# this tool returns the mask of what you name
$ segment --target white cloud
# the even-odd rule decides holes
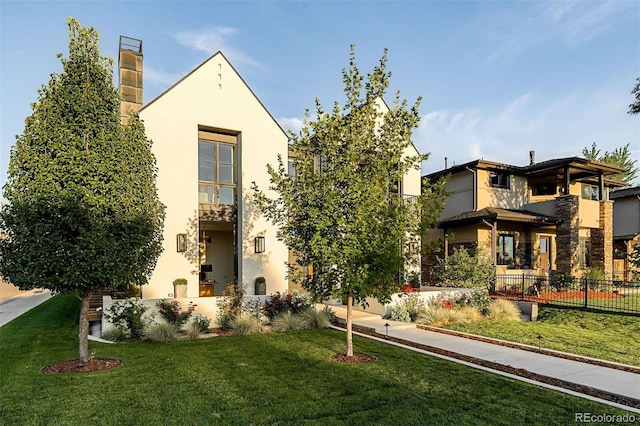
[[[634,6],[634,2],[630,1],[609,0],[605,1],[573,1],[529,2],[527,8],[523,7],[519,3],[517,8],[496,11],[489,18],[485,17],[483,21],[492,20],[492,30],[488,31],[484,25],[477,26],[479,33],[475,36],[485,38],[482,56],[486,62],[505,60],[546,42],[558,40],[569,46],[576,46],[587,42],[611,28],[614,15]]]
[[[561,13],[558,13],[562,4],[556,6],[553,2],[549,7],[557,12],[553,15],[553,23],[558,26],[565,42],[572,45],[583,43],[595,37],[606,30],[611,26],[610,17],[616,13],[625,9],[634,3],[614,0],[610,0],[603,2],[580,2],[578,7],[572,7],[578,4],[577,2],[568,3],[572,6],[564,8]]]
[[[282,117],[277,119],[277,121],[281,126],[284,130],[289,130],[295,133],[299,132],[302,129],[304,120],[302,118],[292,117]]]
[[[197,31],[188,31],[178,32],[173,35],[180,44],[192,49],[205,52],[210,55],[218,51],[222,51],[229,60],[234,63],[256,66],[260,66],[259,62],[251,58],[235,48],[231,45],[228,40],[238,33],[238,29],[231,27],[210,27],[203,30]]]
[[[147,82],[161,86],[169,86],[177,82],[183,75],[179,73],[169,73],[155,69],[149,65],[145,65],[144,72],[144,76],[145,82]]]
[[[623,81],[590,91],[584,89],[545,100],[533,94],[524,94],[493,110],[486,107],[477,107],[460,110],[431,111],[422,116],[419,129],[414,133],[414,142],[420,152],[431,152],[431,157],[423,166],[423,172],[430,173],[444,168],[444,158],[448,157],[448,165],[460,164],[480,158],[515,165],[527,165],[529,160],[528,151],[535,150],[538,161],[571,156],[581,156],[582,149],[595,142],[602,151],[609,151],[629,143],[633,159],[640,159],[640,128],[637,122],[637,117],[627,114],[629,99],[627,81]]]

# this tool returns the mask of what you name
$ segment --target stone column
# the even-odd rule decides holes
[[[591,229],[591,267],[595,268],[599,268],[605,271],[605,275],[609,280],[612,276],[613,268],[613,201],[604,200],[599,202],[599,229]]]
[[[564,274],[570,274],[576,277],[579,266],[578,258],[579,244],[579,226],[578,221],[579,197],[575,195],[564,195],[556,198],[556,214],[558,221],[556,229],[556,262],[557,273]]]

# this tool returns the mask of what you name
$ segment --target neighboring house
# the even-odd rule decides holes
[[[535,154],[532,150],[530,165],[521,167],[484,160],[478,160],[455,166],[424,176],[428,181],[434,181],[443,176],[448,176],[447,188],[450,193],[437,230],[431,232],[431,239],[446,239],[440,256],[451,254],[454,247],[463,246],[468,249],[483,248],[490,256],[497,273],[522,273],[548,276],[551,271],[579,276],[583,270],[593,267],[602,268],[610,276],[613,268],[613,203],[608,200],[609,190],[623,184],[605,178],[624,169],[576,157],[562,158],[536,163]],[[422,280],[430,283],[430,271],[436,260],[433,255],[423,257]]]
[[[144,123],[147,137],[153,141],[152,149],[157,161],[157,187],[160,200],[167,206],[164,227],[164,248],[148,285],[142,288],[143,299],[176,297],[172,283],[177,278],[187,278],[186,297],[190,299],[221,295],[227,284],[235,281],[244,286],[247,295],[254,295],[256,277],[266,278],[266,294],[296,287],[287,280],[287,263],[294,260],[285,244],[276,238],[277,229],[258,212],[252,198],[252,182],[264,190],[270,186],[267,164],[277,165],[278,157],[289,161],[289,172],[293,177],[292,160],[288,151],[288,136],[222,53],[216,53],[152,101],[142,107],[142,45],[140,40],[121,38],[120,61],[120,89],[123,97],[122,112],[137,110]],[[420,170],[411,170],[399,186],[399,195],[420,194]],[[199,299],[200,307],[212,305],[212,299]],[[407,155],[417,154],[413,145]],[[381,100],[380,108],[388,108]]]
[[[619,189],[610,193],[610,199],[614,201],[613,226],[614,266],[614,278],[627,281],[640,277],[639,271],[632,267],[627,260],[628,253],[631,253],[636,245],[640,244],[640,187]]]

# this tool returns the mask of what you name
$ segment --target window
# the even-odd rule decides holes
[[[514,263],[514,255],[515,251],[514,240],[514,235],[503,234],[498,236],[497,247],[496,251],[497,257],[497,264],[502,265],[508,265],[512,266]]]
[[[556,183],[538,183],[533,185],[532,190],[533,196],[550,195],[555,195],[557,192],[557,187]]]
[[[288,158],[288,165],[287,174],[294,180],[296,179],[297,173],[295,167],[295,160],[292,158]]]
[[[235,162],[235,145],[227,143],[198,139],[198,155],[199,203],[208,204],[230,205],[235,204],[236,181]]]
[[[594,200],[596,201],[600,200],[599,193],[599,187],[595,185],[586,184],[582,184],[582,199],[590,200]]]
[[[502,172],[492,171],[490,174],[490,185],[493,187],[509,189],[510,187],[510,176],[507,172]]]

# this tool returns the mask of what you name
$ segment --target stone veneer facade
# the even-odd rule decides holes
[[[596,268],[603,269],[608,280],[612,277],[613,267],[613,201],[599,201],[599,229],[591,229],[591,267]]]
[[[579,246],[579,222],[578,218],[579,204],[579,197],[575,195],[564,195],[556,198],[556,216],[558,220],[556,231],[556,271],[560,274],[569,274],[576,276],[578,272],[579,264],[578,260]]]

